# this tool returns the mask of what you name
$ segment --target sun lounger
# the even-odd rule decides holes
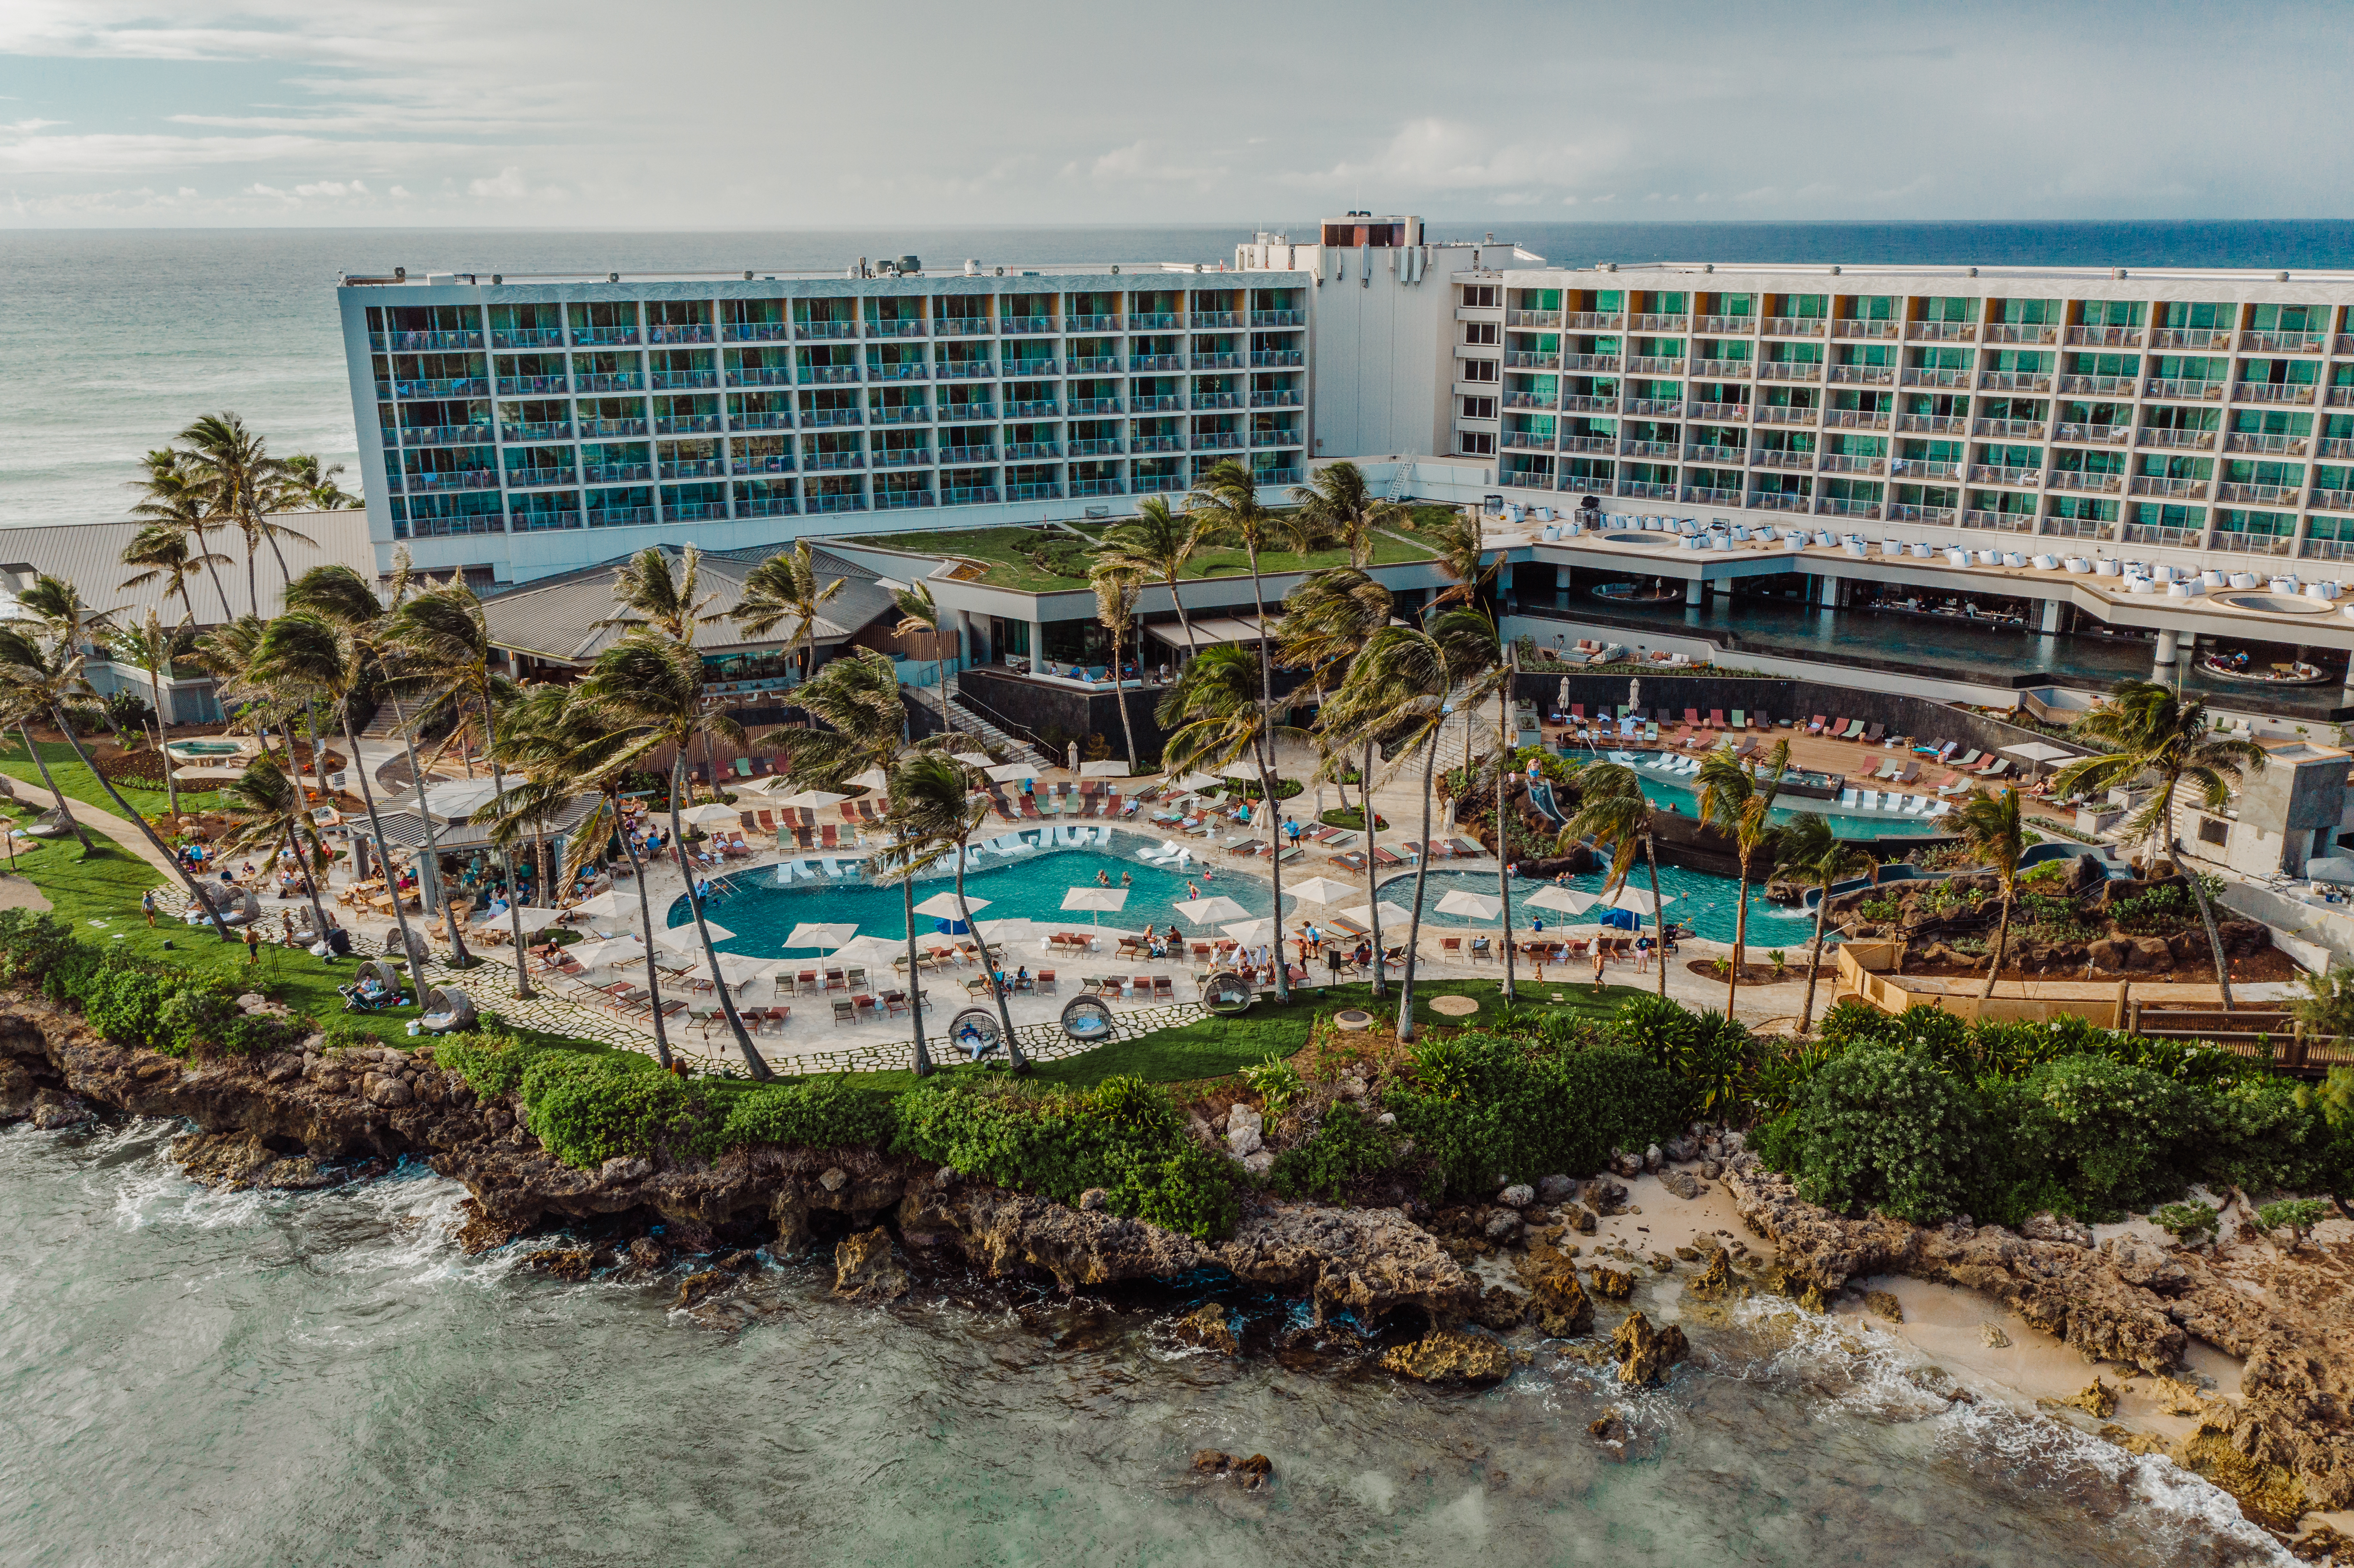
[[[1374,863],[1384,868],[1410,863],[1405,858],[1393,852],[1385,846],[1376,846],[1372,853]]]
[[[1482,847],[1471,842],[1459,838],[1453,838],[1447,841],[1452,853],[1458,857],[1477,857],[1486,853]]]
[[[1865,721],[1857,719],[1848,721],[1844,729],[1838,735],[1837,738],[1853,740],[1861,738],[1866,730]]]
[[[1367,863],[1367,858],[1363,852],[1346,852],[1328,856],[1331,864],[1353,871],[1363,871]]]
[[[1903,784],[1912,784],[1922,777],[1919,763],[1908,758],[1902,760],[1901,766],[1895,773],[1892,775],[1893,781]]]
[[[1732,746],[1732,752],[1734,757],[1744,759],[1755,754],[1759,747],[1756,738],[1744,736],[1741,740]]]
[[[1977,770],[1978,778],[1990,779],[2005,776],[2012,766],[2009,758],[1996,758],[1988,766]]]
[[[1941,745],[1934,753],[1935,760],[1942,764],[1947,762],[1958,747],[1958,743],[1948,741]]]
[[[1863,744],[1876,744],[1882,741],[1885,734],[1885,726],[1879,723],[1872,723],[1869,727],[1863,737]]]
[[[1709,712],[1708,727],[1721,730],[1726,727],[1724,710],[1712,709]]]
[[[1968,769],[1982,759],[1984,754],[1976,748],[1971,748],[1959,758],[1952,759],[1950,765],[1957,769]]]

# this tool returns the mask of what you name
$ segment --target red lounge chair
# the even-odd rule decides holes
[[[1020,797],[1021,812],[1023,818],[1029,820],[1040,819],[1041,814],[1037,808],[1034,796],[1026,793]]]
[[[1367,857],[1361,852],[1348,852],[1328,857],[1331,863],[1352,871],[1363,871],[1367,863]]]
[[[1824,733],[1828,738],[1840,738],[1845,731],[1849,722],[1843,717],[1835,717]]]
[[[1823,733],[1827,722],[1824,715],[1814,715],[1807,727],[1807,734],[1815,735]]]
[[[1687,731],[1701,726],[1702,723],[1698,710],[1692,707],[1688,707],[1683,710],[1683,724]]]
[[[1709,713],[1708,724],[1710,727],[1722,730],[1727,727],[1724,711],[1712,708]]]
[[[833,824],[825,824],[819,830],[822,848],[828,851],[836,851],[841,847],[838,835],[840,831]]]
[[[1407,864],[1407,860],[1385,847],[1377,847],[1371,852],[1374,862],[1377,865],[1385,867]]]

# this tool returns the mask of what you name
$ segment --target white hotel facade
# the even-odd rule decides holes
[[[1725,577],[1801,571],[1835,604],[1844,584],[1877,577],[2005,592],[2193,635],[2267,618],[2167,591],[2166,577],[2330,590],[2354,536],[2354,273],[1683,263],[1559,269],[1505,242],[1429,242],[1418,218],[1353,214],[1322,224],[1310,242],[1259,234],[1219,266],[851,268],[848,275],[348,277],[339,291],[372,536],[381,560],[404,543],[420,566],[504,585],[611,559],[651,542],[749,548],[799,537],[1119,515],[1228,458],[1247,463],[1275,499],[1319,462],[1350,457],[1394,494],[1570,510],[1593,496],[1606,514],[1778,537],[1804,524],[1804,551],[1693,552],[1631,543],[1627,530],[1529,529],[1512,561],[1688,577],[1695,601]],[[2287,618],[2271,640],[2342,649],[2354,625],[2327,609]],[[2074,573],[2040,561],[2141,562]]]

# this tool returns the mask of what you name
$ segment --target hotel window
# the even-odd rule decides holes
[[[1461,418],[1476,419],[1491,419],[1498,417],[1498,402],[1494,397],[1467,396],[1461,398]]]
[[[1458,453],[1465,455],[1490,456],[1494,455],[1496,437],[1492,432],[1458,431]]]
[[[2220,846],[2227,845],[2229,834],[2228,821],[2202,816],[2200,820],[2199,837],[2201,842]]]
[[[1494,346],[1500,343],[1500,326],[1493,323],[1464,323],[1463,327],[1463,342],[1469,344]]]
[[[1479,382],[1493,383],[1499,380],[1499,362],[1486,359],[1468,359],[1462,362],[1461,379],[1468,382]]]
[[[1462,304],[1469,308],[1496,308],[1500,302],[1500,288],[1492,285],[1466,285],[1463,289]]]

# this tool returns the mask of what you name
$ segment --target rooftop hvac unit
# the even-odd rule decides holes
[[[922,272],[922,267],[919,257],[910,254],[901,256],[898,260],[898,270],[903,275],[911,275]]]

